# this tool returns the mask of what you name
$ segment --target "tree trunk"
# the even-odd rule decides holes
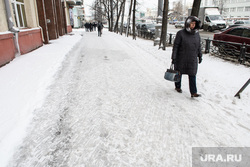
[[[133,39],[137,40],[136,39],[136,35],[135,28],[135,20],[136,6],[136,0],[134,0],[133,13]]]
[[[109,2],[111,1],[106,2],[108,3],[107,6],[107,13],[108,19],[109,31],[110,31],[111,24],[110,19],[111,21],[110,14],[110,7]]]
[[[161,44],[163,44],[162,49],[165,50],[166,46],[167,29],[168,11],[169,2],[168,0],[164,0],[164,7],[163,12],[162,25],[162,29],[161,36],[160,40],[159,49],[161,48]]]
[[[119,12],[117,18],[115,26],[114,31],[118,33],[118,24],[120,17],[122,10],[123,12],[123,7],[125,4],[125,0],[123,0],[121,3]]]
[[[130,24],[131,12],[132,10],[133,0],[131,0],[129,13],[127,23],[127,28],[126,35],[128,38],[128,33]]]
[[[191,16],[195,16],[198,17],[199,13],[200,6],[201,0],[194,0],[192,9],[191,14]]]
[[[113,29],[113,0],[110,0],[110,27],[109,31],[111,31],[112,33]]]
[[[124,18],[125,8],[126,0],[124,0],[123,10],[122,8],[123,12],[122,10],[122,18],[120,28],[121,26],[120,31],[120,33],[122,36],[123,30],[124,25],[123,27]]]

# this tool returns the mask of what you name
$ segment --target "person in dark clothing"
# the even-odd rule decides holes
[[[103,26],[104,25],[100,22],[99,21],[97,26],[98,30],[98,36],[100,36],[101,38]]]
[[[97,22],[94,22],[93,27],[94,27],[94,31],[96,31],[97,24],[95,23]]]
[[[174,65],[175,70],[179,71],[182,74],[187,74],[189,77],[189,88],[191,95],[191,97],[198,97],[202,95],[198,94],[197,93],[196,80],[196,76],[198,67],[198,63],[202,63],[202,57],[200,40],[200,36],[198,30],[200,27],[201,23],[199,19],[194,16],[190,16],[186,19],[185,24],[185,28],[177,32],[172,52],[172,62]],[[181,84],[181,79],[179,82],[175,82],[175,90],[180,93],[182,93]]]
[[[89,23],[86,22],[84,26],[85,26],[85,29],[88,33],[89,29]]]
[[[93,30],[93,25],[90,21],[89,26],[90,24],[90,32],[94,31]]]

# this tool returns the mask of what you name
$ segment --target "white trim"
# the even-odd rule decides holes
[[[23,2],[17,2],[16,0],[12,0],[13,5],[14,3],[15,16],[17,17],[15,17],[17,25],[17,27],[21,28],[25,28],[25,24],[23,14],[22,5],[24,5],[24,10],[25,8],[25,3]],[[19,15],[17,7],[18,5],[20,8],[20,12],[22,20],[21,19],[22,23],[23,26],[20,25]]]

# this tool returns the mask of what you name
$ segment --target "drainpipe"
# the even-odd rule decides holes
[[[18,34],[20,30],[18,28],[14,27],[14,23],[13,22],[10,8],[9,1],[10,0],[4,0],[6,11],[6,13],[8,25],[9,32],[10,30],[13,33],[15,41],[15,46],[17,50],[17,52],[15,56],[16,57],[20,55],[20,50],[18,42]]]

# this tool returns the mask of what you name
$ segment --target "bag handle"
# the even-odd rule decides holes
[[[174,65],[175,64],[171,63],[170,68],[172,70],[174,70]]]
[[[174,71],[174,65],[175,64],[171,63],[170,67],[171,68],[169,69]],[[180,74],[179,70],[178,72],[177,70],[178,74]]]
[[[170,68],[172,70],[174,70],[174,65],[175,64],[171,63]],[[167,69],[168,71],[168,68]]]

